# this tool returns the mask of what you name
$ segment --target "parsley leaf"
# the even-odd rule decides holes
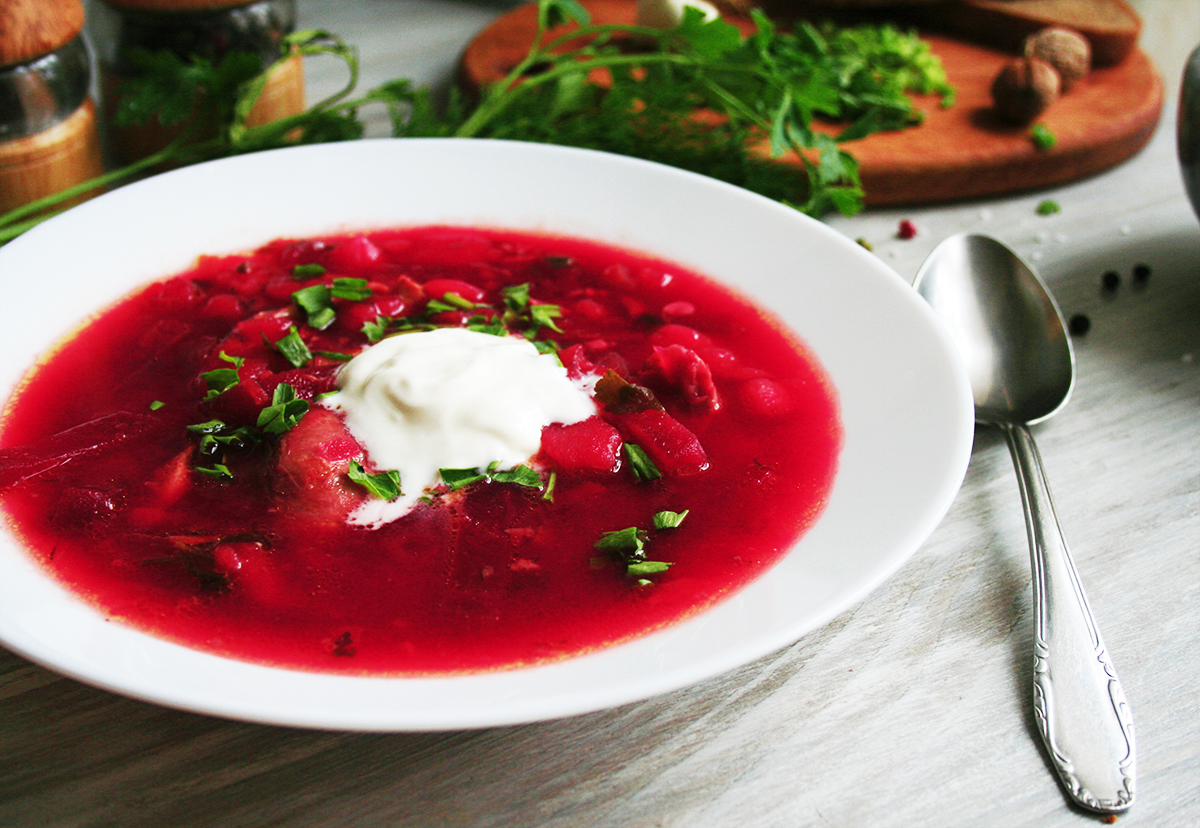
[[[274,343],[274,347],[283,355],[294,368],[304,367],[314,356],[301,337],[295,326],[291,326],[287,335]]]
[[[274,390],[271,404],[260,411],[257,421],[257,427],[267,434],[282,434],[292,429],[309,409],[310,405],[307,400],[297,398],[293,387],[286,383],[280,383]]]
[[[325,267],[317,263],[297,264],[293,269],[292,273],[293,277],[298,279],[319,277],[325,274],[327,271]]]
[[[642,448],[636,444],[625,442],[623,446],[626,457],[635,476],[639,481],[646,482],[661,478],[661,472]]]
[[[219,353],[219,358],[232,364],[235,367],[215,369],[200,374],[201,379],[205,381],[208,390],[205,399],[211,399],[237,385],[239,381],[238,371],[244,363],[244,357],[230,356],[223,351]]]
[[[367,489],[373,496],[386,501],[391,501],[402,495],[399,472],[394,470],[375,473],[367,473],[361,463],[357,461],[351,461],[348,473],[349,479]]]
[[[654,525],[656,529],[663,529],[676,528],[681,524],[690,511],[677,512],[665,510],[659,512],[654,515]]]
[[[487,480],[499,483],[511,483],[529,488],[541,488],[543,484],[540,476],[536,470],[522,464],[507,470],[499,470],[499,461],[494,461],[484,471],[477,468],[447,469],[440,469],[440,475],[444,484],[453,492],[475,483]]]
[[[309,325],[315,329],[322,330],[329,326],[335,318],[336,314],[331,302],[332,294],[329,287],[319,284],[303,288],[292,293],[292,299],[305,313]]]
[[[366,279],[345,277],[335,277],[329,290],[332,297],[354,301],[362,301],[371,298],[372,292]]]

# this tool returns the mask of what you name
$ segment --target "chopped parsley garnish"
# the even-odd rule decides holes
[[[352,301],[363,301],[371,297],[372,291],[366,279],[345,277],[335,277],[329,290],[332,297]]]
[[[286,383],[280,383],[274,390],[271,404],[263,409],[258,416],[257,427],[267,434],[282,434],[292,429],[308,410],[310,405],[307,400],[297,398],[293,387]]]
[[[473,310],[476,306],[474,303],[455,293],[449,292],[444,294],[441,298],[431,298],[427,303],[427,312],[432,313],[461,310]]]
[[[647,560],[647,546],[651,540],[650,533],[636,526],[631,526],[620,530],[604,532],[594,545],[595,550],[607,552],[624,565],[626,574],[639,579],[638,584],[643,585],[651,583],[644,576],[666,572],[674,562]],[[653,516],[654,530],[669,530],[677,528],[688,515],[689,510],[678,512],[663,509]]]
[[[219,358],[232,364],[234,368],[221,368],[202,373],[200,377],[205,381],[208,389],[205,399],[210,399],[217,396],[238,384],[239,380],[238,371],[244,363],[244,358],[228,355],[223,351],[219,353]]]
[[[221,420],[211,420],[187,426],[186,431],[199,438],[196,451],[197,455],[203,462],[194,463],[195,470],[206,475],[220,479],[232,479],[234,475],[225,461],[228,452],[244,452],[254,449],[262,443],[261,432],[248,426],[233,427]]]
[[[324,275],[327,271],[325,267],[317,263],[297,264],[293,269],[292,273],[293,277],[298,279],[309,278],[315,278]]]
[[[301,337],[295,326],[291,326],[287,335],[274,343],[274,347],[284,356],[293,367],[298,368],[302,367],[312,359],[313,355]]]
[[[681,512],[677,512],[665,510],[659,512],[654,515],[654,525],[656,529],[663,529],[676,528],[681,524],[688,514],[688,509]]]
[[[626,570],[627,574],[633,576],[642,576],[664,572],[668,570],[673,564],[672,562],[652,561],[644,561],[635,563],[628,564]]]
[[[194,466],[197,472],[216,478],[226,480],[233,480],[233,475],[229,468],[223,464],[218,463],[208,467]]]
[[[537,331],[544,327],[557,332],[562,332],[554,320],[561,316],[561,309],[559,305],[534,303],[530,296],[530,287],[528,283],[503,287],[501,291],[505,307],[503,321],[505,325],[518,330],[528,329],[527,339],[536,336]]]
[[[330,325],[335,318],[336,314],[331,302],[332,296],[329,286],[317,284],[293,292],[292,299],[305,313],[309,325],[315,329],[322,330]]]
[[[482,472],[477,468],[468,468],[466,469],[441,469],[440,474],[442,481],[452,492],[480,481],[487,480],[487,474]]]
[[[1038,215],[1051,215],[1061,211],[1061,205],[1056,201],[1047,199],[1040,202],[1037,206],[1036,211]]]
[[[478,468],[440,469],[440,475],[444,484],[453,492],[477,482],[488,480],[499,483],[511,483],[530,488],[542,488],[541,476],[533,469],[524,465],[519,465],[509,470],[499,470],[499,461],[494,461],[484,471]]]
[[[1034,125],[1030,131],[1030,137],[1037,149],[1045,151],[1053,148],[1056,144],[1056,136],[1043,124],[1039,123]]]
[[[351,461],[348,473],[349,479],[367,489],[373,496],[386,501],[391,501],[402,495],[399,471],[392,470],[375,473],[368,473],[359,461]]]
[[[164,407],[166,403],[160,400],[155,400],[150,403],[149,408],[152,411],[156,411]]]
[[[623,446],[626,457],[634,474],[639,481],[646,482],[660,478],[662,474],[655,464],[641,447],[633,443],[625,442]]]
[[[647,533],[637,527],[629,527],[619,530],[604,532],[594,546],[598,550],[616,553],[627,562],[644,560],[645,554],[644,550],[647,537]]]
[[[498,463],[493,463],[488,470],[488,476],[494,481],[500,483],[510,483],[531,488],[539,488],[543,485],[540,476],[536,471],[526,465],[519,465],[510,470],[497,470]]]
[[[607,552],[625,566],[626,575],[642,579],[647,575],[664,572],[672,566],[671,562],[646,560],[646,547],[649,537],[647,532],[637,527],[628,527],[617,531],[604,532],[594,546],[596,550]],[[649,584],[644,580],[639,580],[639,584]]]
[[[253,429],[246,426],[233,428],[221,420],[213,420],[187,426],[187,431],[200,437],[197,452],[203,457],[212,457],[222,453],[225,449],[242,450],[252,448],[260,442],[260,435]]]

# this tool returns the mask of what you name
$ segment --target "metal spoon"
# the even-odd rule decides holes
[[[1094,620],[1060,528],[1036,445],[1027,426],[1050,417],[1066,403],[1074,383],[1074,356],[1060,312],[1041,279],[1007,247],[986,235],[960,235],[947,238],[932,252],[917,274],[914,286],[949,327],[966,364],[974,392],[977,423],[1001,429],[1008,443],[1018,473],[1031,551],[1035,624],[1034,704],[1036,722],[1064,787],[1079,805],[1103,813],[1123,812],[1132,804],[1135,784],[1135,743],[1130,709]]]

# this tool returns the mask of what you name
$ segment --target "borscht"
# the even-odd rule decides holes
[[[109,619],[188,647],[243,661],[306,671],[383,676],[449,675],[537,665],[606,648],[681,621],[734,593],[780,560],[821,513],[833,482],[842,435],[835,390],[811,352],[768,311],[704,276],[669,262],[588,240],[496,229],[430,226],[274,241],[246,254],[202,257],[187,271],[148,285],[97,315],[30,370],[0,416],[0,506],[14,535],[54,578]]]

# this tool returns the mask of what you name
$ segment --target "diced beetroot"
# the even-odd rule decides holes
[[[425,283],[424,288],[426,295],[432,299],[441,299],[447,294],[454,294],[472,303],[478,303],[483,301],[485,293],[481,288],[463,281],[454,279],[434,279]]]
[[[697,349],[698,354],[708,366],[712,375],[716,378],[724,380],[742,380],[761,375],[762,372],[742,362],[730,350],[714,347]]]
[[[191,279],[173,279],[156,285],[148,289],[148,293],[165,313],[177,313],[202,304],[206,298],[206,292]]]
[[[349,481],[347,475],[351,460],[363,461],[365,454],[337,415],[328,409],[314,407],[281,439],[276,470],[279,481],[278,490],[290,509],[303,519],[321,523],[340,523],[367,496],[365,490]],[[357,450],[349,450],[348,443],[354,443]]]
[[[266,398],[265,404],[271,399],[277,386],[282,383],[290,384],[298,398],[312,400],[317,396],[335,390],[337,374],[340,364],[333,364],[310,366],[259,377],[259,384]]]
[[[582,345],[577,344],[559,351],[557,355],[567,372],[569,379],[578,379],[583,375],[595,373],[595,366],[586,356]]]
[[[650,335],[649,340],[653,346],[664,347],[672,345],[680,345],[687,348],[697,350],[712,346],[711,339],[694,328],[682,324],[673,323],[662,325]]]
[[[29,445],[0,448],[0,490],[62,465],[73,459],[105,450],[145,433],[156,425],[156,419],[148,415],[123,412],[115,412],[39,440]]]
[[[694,314],[696,310],[695,306],[690,302],[680,300],[668,303],[662,309],[662,316],[667,320],[688,317]]]
[[[359,235],[337,244],[329,258],[330,265],[338,271],[353,272],[365,269],[377,263],[382,258],[382,253],[377,246],[366,237]]]
[[[619,469],[622,438],[617,429],[596,415],[575,424],[550,424],[542,430],[541,449],[548,464],[556,470],[564,472],[611,472]]]
[[[217,544],[213,550],[213,567],[228,582],[230,586],[262,605],[271,606],[277,604],[281,594],[278,577],[270,559],[270,551],[261,543],[253,541],[227,541]]]
[[[160,507],[166,507],[173,504],[189,491],[192,485],[192,469],[193,449],[190,447],[178,454],[158,469],[149,484],[157,496],[156,505]]]
[[[647,360],[646,369],[649,373],[648,381],[652,384],[658,384],[678,393],[688,404],[714,410],[720,406],[717,390],[708,365],[695,351],[680,345],[671,345],[666,347],[654,347],[652,355]]]
[[[52,516],[55,525],[68,530],[84,529],[103,520],[116,512],[120,504],[120,496],[114,492],[91,488],[71,487],[62,490]]]
[[[278,310],[259,313],[237,325],[211,354],[205,370],[230,367],[229,363],[219,358],[219,353],[223,351],[226,355],[248,357],[253,356],[261,358],[274,357],[276,353],[273,344],[288,335],[290,329],[297,321],[291,310]]]
[[[201,314],[204,318],[231,323],[243,317],[245,313],[245,309],[240,299],[233,294],[225,293],[220,293],[209,298],[202,309]]]
[[[708,465],[707,455],[697,437],[681,423],[662,410],[650,409],[627,414],[613,416],[613,421],[625,437],[642,448],[664,475],[688,475],[703,471]]]
[[[771,417],[783,414],[790,410],[792,405],[791,396],[783,385],[769,378],[760,377],[751,379],[741,385],[740,394],[743,403],[748,410],[763,416]]]

